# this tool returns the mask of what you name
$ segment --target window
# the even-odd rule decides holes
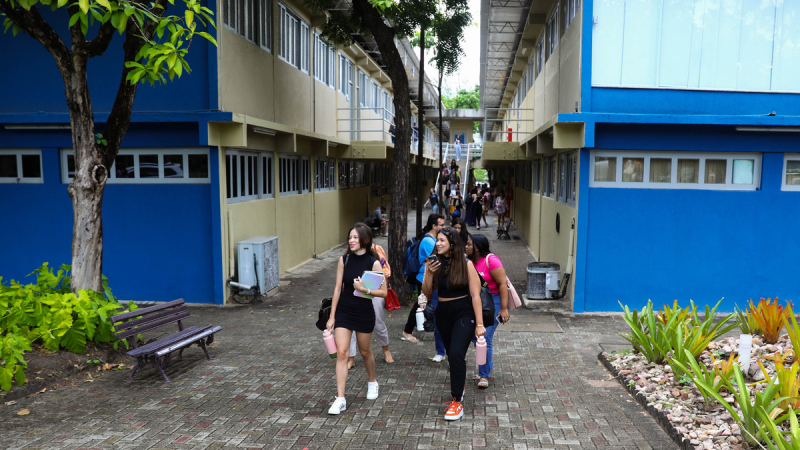
[[[684,189],[738,190],[756,190],[760,187],[761,153],[653,152],[616,151],[595,151],[591,153],[590,187],[608,187]]]
[[[390,180],[390,173],[391,165],[388,163],[371,163],[371,182],[373,185],[380,184],[388,184]]]
[[[800,92],[800,46],[800,29],[793,20],[800,12],[798,1],[749,1],[701,2],[679,1],[595,1],[592,14],[597,18],[592,30],[592,84],[602,86],[655,87],[681,89]]]
[[[353,76],[353,67],[351,61],[343,54],[339,52],[339,91],[346,96],[347,101],[349,102],[352,94],[353,84],[352,78]]]
[[[353,173],[354,165],[353,161],[347,160],[339,160],[339,189],[345,189],[355,187],[354,175]]]
[[[537,77],[544,67],[545,58],[544,55],[545,38],[543,35],[539,40],[536,46],[535,53],[535,74]]]
[[[372,104],[372,108],[375,113],[381,115],[381,90],[378,84],[374,81],[372,81],[372,93],[371,98]]]
[[[558,44],[559,34],[559,4],[557,3],[546,25],[546,35],[547,41],[546,46],[546,53],[545,58],[548,59],[555,50]]]
[[[542,159],[538,159],[533,162],[533,172],[532,176],[533,180],[532,193],[540,193],[541,179]]]
[[[152,183],[161,184],[165,183],[202,184],[210,183],[209,166],[209,152],[205,149],[124,149],[119,151],[115,161],[111,166],[108,183],[118,183],[137,184]],[[62,182],[66,184],[74,177],[75,164],[73,151],[69,148],[61,151],[62,175]]]
[[[319,81],[331,87],[335,88],[335,67],[336,51],[334,46],[325,42],[317,32],[314,32],[315,44],[315,58],[314,77]]]
[[[576,196],[577,168],[577,152],[569,152],[558,155],[558,201],[572,206],[575,206]]]
[[[41,150],[30,150],[24,149],[14,150],[2,149],[0,152],[0,183],[26,183],[35,184],[43,183],[41,154]],[[74,161],[73,163],[73,172],[74,170]]]
[[[800,153],[785,153],[784,157],[783,176],[781,190],[786,191],[800,191]],[[747,181],[746,177],[741,175],[737,178],[736,174],[734,174],[734,184],[737,181],[743,182]],[[744,167],[741,171],[746,174],[750,171],[746,168],[747,163],[738,163]],[[736,161],[734,161],[734,171],[736,171]]]
[[[580,0],[564,0],[564,19],[565,23],[563,32],[565,32],[576,16],[580,7]]]
[[[272,4],[271,0],[223,0],[222,7],[223,22],[225,26],[241,36],[268,51],[271,51],[272,45]]]
[[[368,107],[369,92],[367,88],[368,84],[369,77],[366,73],[359,69],[357,73],[357,94],[358,98],[357,100],[359,108],[364,108]]]
[[[284,5],[279,3],[280,15],[280,29],[279,58],[307,73],[309,72],[309,26]]]
[[[335,160],[329,158],[319,157],[315,157],[315,192],[334,190],[336,189],[336,173]]]
[[[292,155],[285,155],[281,154],[279,157],[279,178],[280,192],[282,196],[297,194],[302,194],[310,192],[310,161],[308,157]]]
[[[556,170],[555,157],[545,157],[543,160],[543,180],[542,193],[545,197],[554,198],[556,179]]]
[[[525,162],[523,169],[523,188],[531,192],[533,191],[532,186],[532,162]]]
[[[264,198],[274,198],[273,186],[274,174],[274,155],[270,152],[252,152],[233,150],[226,150],[225,154],[226,160],[226,197],[229,203]]]
[[[367,170],[366,163],[362,162],[355,162],[355,183],[356,187],[362,187],[368,185],[368,174]]]
[[[385,120],[390,121],[393,119],[390,111],[392,107],[391,104],[391,98],[387,91],[383,91],[383,115]]]

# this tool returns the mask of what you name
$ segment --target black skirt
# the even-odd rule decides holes
[[[372,300],[360,297],[342,295],[339,300],[335,315],[335,328],[342,328],[361,333],[373,333],[376,318]]]

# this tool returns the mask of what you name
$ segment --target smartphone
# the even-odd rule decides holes
[[[431,255],[426,258],[425,257],[424,263],[426,264],[429,262],[433,262],[438,261],[438,257],[435,255]]]

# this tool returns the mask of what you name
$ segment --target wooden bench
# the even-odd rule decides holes
[[[207,348],[213,341],[215,333],[221,330],[220,326],[207,325],[203,326],[194,326],[184,329],[182,320],[189,316],[188,308],[184,303],[183,298],[166,303],[112,316],[111,319],[118,338],[127,340],[131,347],[128,355],[137,359],[137,365],[131,370],[130,381],[134,381],[134,373],[148,364],[159,370],[166,382],[171,382],[163,370],[171,361],[171,352],[179,351],[178,359],[182,359],[182,351],[195,343],[202,348],[208,360],[212,359],[208,352]],[[177,321],[178,332],[142,346],[137,346],[136,335],[148,331],[156,329]]]
[[[509,233],[512,222],[512,219],[509,217],[506,221],[505,226],[503,227],[498,226],[497,231],[497,237],[498,239],[502,237],[503,236],[510,239]]]

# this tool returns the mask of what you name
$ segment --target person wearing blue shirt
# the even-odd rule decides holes
[[[419,261],[422,268],[416,277],[416,283],[414,284],[418,289],[418,293],[422,293],[421,288],[424,277],[425,266],[423,262],[425,258],[432,254],[435,247],[436,236],[441,228],[445,225],[445,221],[444,217],[438,214],[429,214],[425,228],[424,226],[419,249]],[[416,325],[416,310],[420,307],[418,302],[415,307],[412,307],[401,337],[402,340],[413,342],[420,342],[417,338],[412,335]]]

